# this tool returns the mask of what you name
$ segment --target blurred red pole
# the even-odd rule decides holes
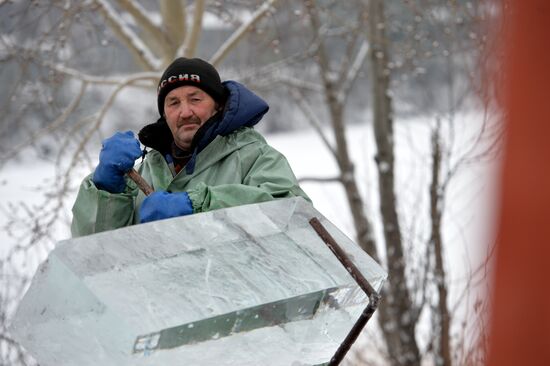
[[[504,107],[507,113],[506,123],[507,133],[501,180],[501,205],[499,221],[495,279],[493,286],[492,316],[488,366],[523,365],[550,365],[550,0],[511,0],[506,17],[507,34],[504,46],[506,50],[505,67],[505,94]]]

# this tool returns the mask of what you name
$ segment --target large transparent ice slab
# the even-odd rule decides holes
[[[215,211],[139,225],[60,242],[38,270],[12,322],[11,333],[43,366],[87,365],[317,365],[328,361],[369,302],[366,296],[308,223],[311,218],[317,217],[353,261],[375,290],[379,290],[386,277],[384,270],[363,251],[302,198],[291,198]]]

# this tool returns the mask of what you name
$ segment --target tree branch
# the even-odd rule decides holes
[[[173,47],[170,41],[170,39],[164,31],[152,21],[150,16],[145,9],[143,9],[139,3],[131,0],[117,0],[120,6],[136,19],[137,23],[142,26],[145,31],[152,36],[153,41],[157,43],[163,51],[165,57],[173,55]]]
[[[33,132],[27,139],[13,148],[5,155],[0,158],[0,167],[20,152],[32,142],[36,140],[38,137],[52,132],[61,126],[65,122],[66,122],[71,113],[78,107],[82,98],[87,87],[87,83],[83,82],[79,91],[75,97],[68,106],[55,121],[50,124],[44,128],[38,130]]]
[[[205,0],[196,0],[193,12],[193,22],[190,29],[187,33],[187,35],[183,44],[177,52],[178,55],[182,55],[186,57],[193,57],[196,53],[198,42],[201,34],[203,17],[205,9]]]
[[[187,29],[187,16],[186,11],[187,1],[185,1],[185,6],[183,0],[176,1],[170,0],[161,0],[160,5],[161,13],[166,33],[171,40],[173,47],[171,53],[166,55],[163,61],[163,65],[166,66],[170,63],[175,56],[179,46],[183,43],[186,37]]]
[[[304,115],[308,121],[316,131],[319,135],[327,148],[336,160],[338,160],[337,152],[328,139],[325,135],[321,127],[321,123],[316,117],[315,112],[311,109],[309,104],[305,102],[305,97],[301,92],[294,88],[290,88],[291,93],[294,99],[298,105],[301,109]]]
[[[361,68],[365,62],[368,56],[369,46],[368,42],[364,41],[361,46],[355,58],[353,63],[350,68],[341,87],[340,92],[343,99],[346,99],[353,85],[357,78],[359,72]]]
[[[308,90],[314,92],[323,92],[323,86],[314,82],[299,79],[295,77],[288,75],[278,74],[274,76],[273,82],[279,82],[300,90]]]
[[[105,19],[113,31],[128,48],[142,67],[146,70],[156,70],[160,68],[161,62],[155,57],[151,51],[142,41],[123,21],[121,16],[115,11],[111,5],[104,0],[93,0],[98,7],[98,9]]]
[[[339,175],[334,177],[303,177],[298,179],[299,184],[300,183],[309,182],[326,183],[333,182],[342,183],[342,179]]]
[[[242,38],[250,29],[253,26],[264,16],[268,13],[270,9],[278,0],[268,0],[260,6],[252,15],[251,19],[249,21],[242,24],[226,41],[215,53],[210,59],[210,63],[217,66],[238,43]]]
[[[78,70],[73,69],[60,64],[55,64],[47,62],[44,65],[58,72],[76,79],[89,84],[104,85],[119,85],[127,80],[128,76],[120,77],[100,77],[92,75],[86,74]],[[156,83],[160,77],[160,72],[151,72],[146,72],[138,73],[140,80],[150,80]]]

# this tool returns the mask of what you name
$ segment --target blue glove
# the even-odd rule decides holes
[[[193,212],[192,202],[186,192],[169,193],[164,191],[156,191],[145,198],[141,205],[140,212],[140,223],[144,223],[174,217],[192,214]]]
[[[92,179],[97,188],[113,193],[121,193],[124,189],[126,185],[124,174],[133,168],[135,160],[140,157],[142,153],[140,147],[139,141],[134,137],[133,131],[127,131],[123,133],[118,132],[111,137],[103,141],[103,145],[99,157],[99,163],[93,175]]]

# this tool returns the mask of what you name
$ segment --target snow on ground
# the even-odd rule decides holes
[[[11,247],[12,248],[18,241],[11,236],[12,232],[7,232],[4,228],[9,220],[9,216],[18,211],[22,203],[31,208],[40,204],[43,200],[43,194],[39,189],[39,185],[47,181],[53,174],[54,167],[48,163],[26,162],[9,162],[0,172],[0,248],[0,258],[4,257]]]
[[[477,300],[486,295],[487,281],[485,268],[473,275],[483,264],[494,238],[494,228],[497,161],[467,163],[455,175],[448,189],[444,208],[443,225],[443,236],[445,244],[445,266],[449,271],[448,277],[450,288],[448,303],[454,316],[469,320],[465,342],[475,342],[475,315],[472,311]],[[429,189],[431,164],[430,151],[430,124],[421,119],[413,119],[397,125],[395,129],[396,152],[396,191],[399,201],[400,226],[413,260],[423,261],[426,255],[423,246],[413,244],[426,243],[430,234],[429,209]],[[273,146],[286,155],[298,178],[307,177],[335,177],[337,170],[335,160],[324,146],[321,139],[310,132],[267,136]],[[377,241],[382,239],[382,230],[379,223],[379,200],[377,195],[378,177],[374,160],[375,144],[371,125],[350,127],[348,134],[350,154],[355,162],[355,174],[365,201],[367,214],[373,223]],[[354,239],[354,231],[343,188],[337,183],[303,182],[302,187],[310,197],[317,209],[350,237]],[[463,115],[458,124],[463,126],[455,130],[457,141],[471,141],[480,124],[477,115]],[[376,347],[378,335],[373,325],[369,323],[367,335],[358,340],[358,346]],[[420,346],[425,348],[432,326],[428,318],[424,317],[417,329],[420,335]],[[462,323],[457,321],[454,326],[458,327]],[[465,292],[466,286],[474,287]],[[468,284],[473,278],[475,285]]]
[[[492,241],[495,191],[495,163],[481,163],[465,165],[457,174],[449,188],[445,209],[444,222],[444,235],[449,244],[447,248],[449,265],[462,268],[475,265],[486,252],[486,245]],[[399,199],[399,212],[402,230],[410,232],[415,231],[415,236],[429,236],[428,207],[429,192],[428,187],[431,167],[429,126],[421,119],[414,119],[396,126],[395,136],[396,142],[396,189]],[[298,178],[313,177],[335,177],[337,173],[337,166],[331,154],[324,146],[322,141],[315,133],[307,131],[288,134],[279,134],[267,136],[268,141],[286,156]],[[378,177],[374,160],[375,146],[371,125],[349,127],[348,136],[351,156],[355,163],[355,171],[359,187],[365,199],[367,213],[375,225],[375,231],[380,239],[382,229],[376,224],[379,219],[379,200],[377,195]],[[345,193],[340,184],[335,182],[323,183],[306,181],[301,185],[312,200],[315,207],[349,236],[353,238],[354,231],[346,201]],[[476,125],[475,116],[469,115],[463,117],[466,123]],[[472,137],[463,131],[464,135],[458,138],[467,139]]]

